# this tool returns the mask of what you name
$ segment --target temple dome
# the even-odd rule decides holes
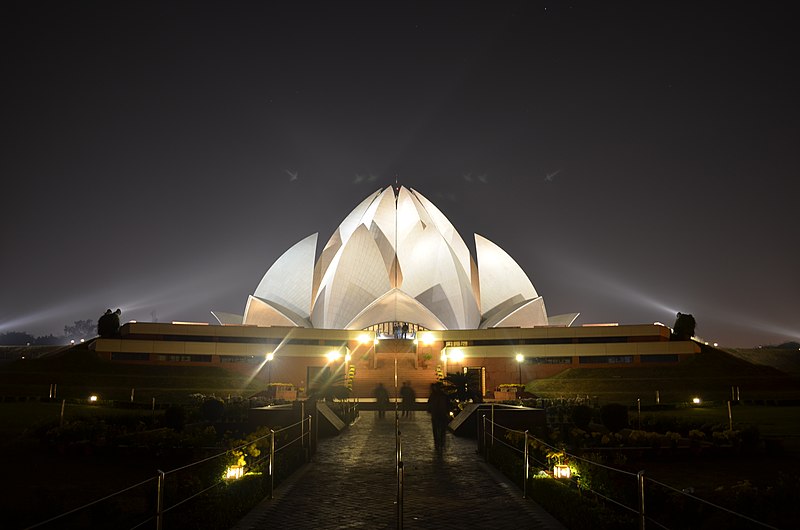
[[[460,235],[442,212],[416,190],[391,186],[369,195],[342,221],[315,261],[317,234],[310,235],[286,251],[267,271],[248,301],[241,323],[250,325],[311,327],[329,329],[364,329],[383,322],[411,322],[428,329],[473,329],[491,327],[525,327],[572,324],[578,314],[548,318],[544,303],[526,274],[506,252],[483,236],[475,235],[477,265]],[[231,316],[226,314],[225,323],[231,323]]]

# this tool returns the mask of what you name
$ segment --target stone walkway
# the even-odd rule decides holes
[[[233,528],[240,530],[276,528],[287,529],[397,529],[395,508],[396,492],[394,417],[391,411],[385,419],[378,419],[375,412],[362,412],[360,419],[337,437],[322,441],[312,462],[296,473],[276,490],[274,499],[264,501]],[[530,500],[522,499],[521,491],[484,462],[476,452],[476,441],[447,435],[447,446],[441,454],[434,449],[428,413],[416,412],[414,418],[400,420],[405,471],[403,527],[409,529],[452,529],[475,528],[564,529],[562,525]]]

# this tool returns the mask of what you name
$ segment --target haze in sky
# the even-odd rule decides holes
[[[650,3],[472,2],[189,2],[25,2],[3,3],[4,76],[0,285],[0,332],[59,333],[77,319],[96,319],[108,308],[122,308],[124,320],[211,321],[210,309],[239,313],[266,270],[290,245],[316,231],[325,242],[339,223],[367,194],[396,182],[418,190],[442,210],[473,250],[476,231],[502,247],[522,266],[546,301],[549,314],[582,312],[577,324],[603,322],[672,324],[678,311],[694,314],[699,336],[733,347],[800,340],[800,259],[797,211],[800,128],[797,33],[787,5]]]

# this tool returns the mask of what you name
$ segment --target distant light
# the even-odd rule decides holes
[[[82,337],[80,340],[80,343],[84,343],[85,341],[84,337],[83,339]]]
[[[91,395],[89,398],[89,402],[92,403],[96,403],[98,400],[98,396],[96,395]]]
[[[693,403],[695,404],[699,404],[701,403],[701,399],[698,397],[694,397],[692,400]]]
[[[706,345],[708,345],[710,344],[706,341],[705,340],[704,345],[708,346]]]
[[[71,341],[70,339],[70,344],[73,345],[75,344],[75,340],[73,338]]]
[[[713,345],[714,347],[718,347],[718,343],[716,342],[714,342]]]
[[[268,352],[266,355],[266,361],[272,361],[274,358],[274,352]]]
[[[326,354],[326,357],[330,363],[341,358],[341,353],[337,350],[332,350]]]
[[[520,363],[524,361],[525,359],[523,355],[521,354],[516,354],[516,356],[515,357],[517,362]]]
[[[434,342],[434,338],[432,333],[427,332],[422,334],[420,338],[424,346],[425,345],[430,345]]]
[[[130,320],[129,322],[134,324],[137,323],[137,320]]]
[[[449,358],[456,362],[460,362],[463,361],[464,357],[464,353],[460,350],[459,349],[455,349],[449,354]]]

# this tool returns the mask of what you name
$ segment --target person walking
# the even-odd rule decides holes
[[[431,416],[431,420],[435,449],[440,450],[444,448],[446,431],[450,416],[450,409],[449,398],[443,389],[441,383],[435,383],[431,385],[429,398],[427,404],[427,411]]]
[[[403,410],[402,417],[412,417],[413,413],[413,409],[416,402],[416,394],[409,382],[404,382],[400,390],[401,401]]]
[[[379,383],[376,387],[373,392],[373,394],[376,400],[376,404],[378,412],[378,418],[385,418],[386,410],[388,406],[389,402],[389,397],[388,390],[384,387],[383,383]]]

